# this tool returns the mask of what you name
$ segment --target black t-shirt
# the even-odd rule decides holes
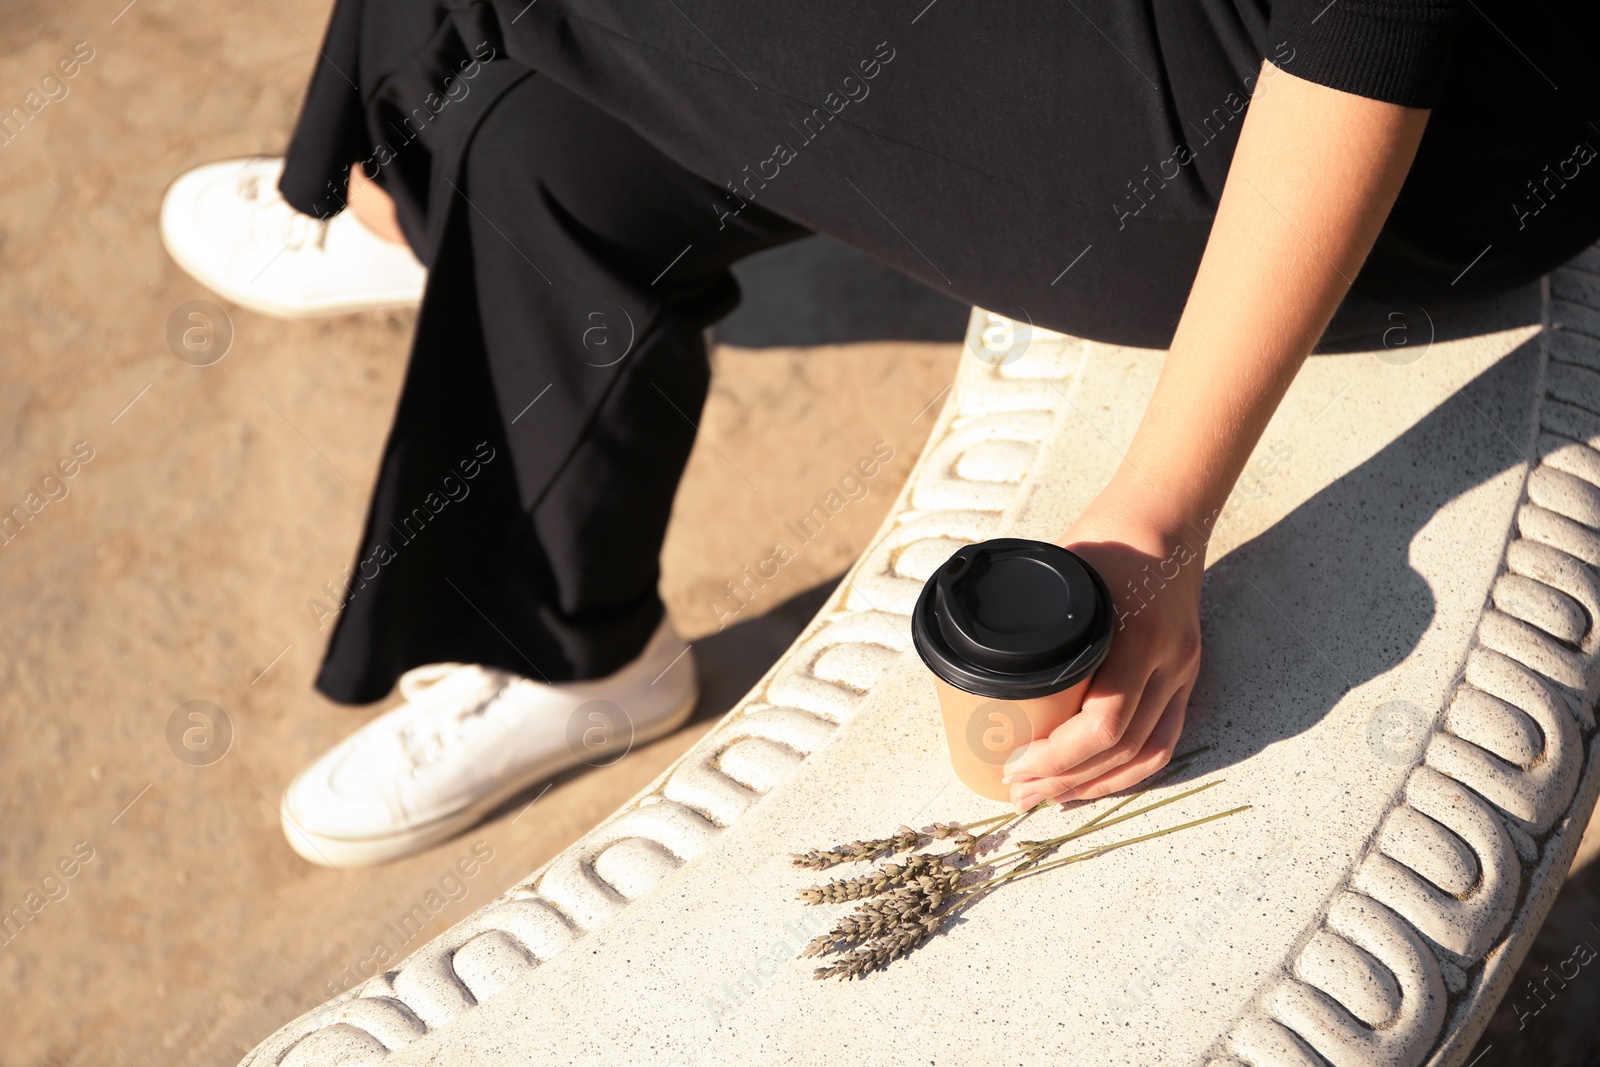
[[[1414,108],[1432,108],[1444,92],[1455,40],[1467,8],[1461,0],[1283,0],[1272,5],[1267,39],[1288,42],[1296,54],[1294,74],[1307,80],[1356,95]]]

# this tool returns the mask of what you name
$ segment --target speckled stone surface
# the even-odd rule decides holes
[[[797,949],[832,917],[793,898],[813,878],[787,864],[787,852],[999,809],[955,785],[946,763],[931,679],[909,650],[906,617],[922,578],[958,544],[1006,532],[1054,539],[1104,482],[1132,433],[1163,356],[1039,333],[1005,351],[1006,324],[975,311],[968,347],[1001,361],[967,360],[895,513],[813,625],[729,718],[640,796],[521,885],[386,974],[282,1028],[246,1060],[250,1065],[675,1063],[1388,1065],[1461,1064],[1527,947],[1565,873],[1600,786],[1588,754],[1600,669],[1600,256],[1592,251],[1545,282],[1484,310],[1466,335],[1425,343],[1433,325],[1416,322],[1405,346],[1312,359],[1293,386],[1216,529],[1207,589],[1204,664],[1184,742],[1214,746],[1186,779],[1226,782],[1179,809],[1188,817],[1247,803],[1251,812],[1008,887],[891,969],[852,984],[814,982]],[[1067,813],[1041,815],[1028,836],[1069,825]]]

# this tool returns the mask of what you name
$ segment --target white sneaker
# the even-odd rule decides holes
[[[277,190],[283,159],[257,157],[210,164],[191,170],[175,181],[164,196],[160,217],[160,234],[170,255],[189,274],[227,300],[260,313],[289,318],[308,318],[392,307],[412,307],[420,302],[427,271],[407,247],[377,237],[349,210],[322,221],[291,208]]]
[[[408,855],[460,832],[530,785],[584,762],[597,767],[617,761],[633,746],[672,732],[690,716],[699,694],[693,656],[668,621],[663,621],[640,657],[606,679],[549,685],[506,672],[471,665],[435,664],[408,671],[399,684],[406,703],[373,719],[298,775],[285,791],[280,808],[285,835],[296,852],[313,863],[336,867],[373,864]]]

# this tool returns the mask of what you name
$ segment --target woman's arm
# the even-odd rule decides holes
[[[1429,113],[1356,96],[1295,77],[1267,63],[1249,108],[1201,264],[1158,383],[1123,462],[1110,482],[1061,541],[1097,566],[1117,602],[1119,625],[1110,654],[1095,676],[1081,712],[1044,740],[1020,748],[1006,766],[1014,800],[1023,807],[1044,798],[1092,798],[1130,786],[1165,765],[1175,748],[1199,663],[1201,579],[1210,527],[1285,391],[1328,323],[1382,227],[1413,160]],[[1179,574],[1143,601],[1129,590],[1147,577],[1146,567]]]

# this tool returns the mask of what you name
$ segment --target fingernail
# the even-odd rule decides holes
[[[1037,793],[1028,793],[1016,803],[1016,808],[1019,814],[1023,814],[1030,810],[1043,799],[1041,795]]]

